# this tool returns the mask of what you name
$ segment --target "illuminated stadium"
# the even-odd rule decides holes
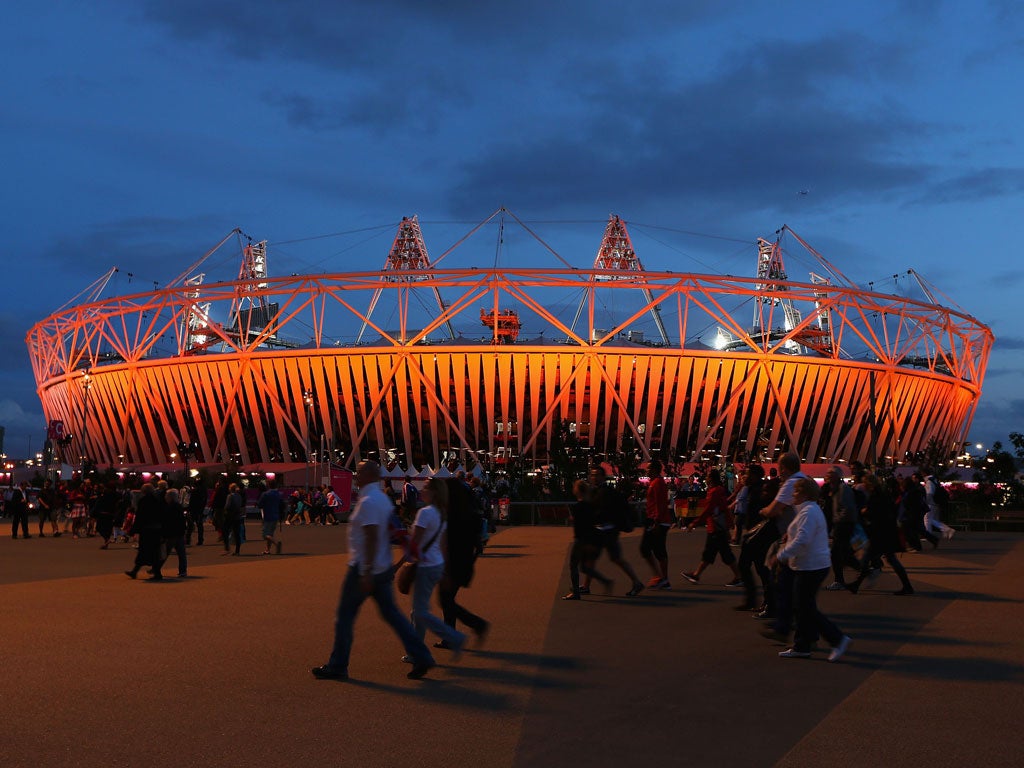
[[[640,458],[770,460],[791,449],[810,462],[897,457],[937,444],[955,450],[965,438],[978,402],[994,335],[911,271],[915,298],[860,288],[787,227],[772,240],[750,239],[745,276],[645,270],[624,221],[616,216],[594,227],[589,254],[572,265],[526,223],[501,208],[431,260],[416,216],[401,220],[392,244],[360,248],[354,262],[384,269],[276,276],[269,269],[274,247],[231,232],[213,251],[230,250],[238,278],[211,282],[202,270],[206,256],[161,289],[103,299],[104,279],[80,300],[37,323],[26,336],[42,407],[61,456],[73,465],[85,456],[99,467],[161,465],[184,443],[197,464],[259,465],[327,458],[390,457],[404,467],[448,463],[493,466],[518,458],[528,465],[545,462],[567,432],[596,455],[615,453],[627,442]],[[514,230],[535,245],[552,267],[499,266],[494,247]],[[786,270],[797,261],[811,265],[794,280]]]

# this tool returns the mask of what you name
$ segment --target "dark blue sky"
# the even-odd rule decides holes
[[[432,221],[479,221],[502,205],[528,220],[593,222],[555,246],[572,264],[590,265],[609,211],[638,222],[750,241],[788,224],[853,279],[888,290],[884,280],[912,267],[994,330],[997,340],[972,437],[986,445],[1024,427],[1022,289],[1018,227],[1024,217],[1024,98],[1024,17],[1013,2],[864,2],[846,6],[806,2],[588,2],[352,1],[341,3],[198,0],[15,2],[7,4],[0,48],[5,293],[0,305],[0,413],[9,455],[38,450],[44,425],[24,342],[26,330],[116,265],[121,271],[106,294],[140,290],[171,280],[235,226],[273,244],[393,222],[413,213]],[[366,269],[366,254],[324,239],[271,248],[271,272]],[[662,251],[638,249],[648,269],[736,272],[734,241],[698,240]],[[375,245],[376,265],[385,258],[392,229]],[[238,264],[224,262],[221,278],[231,278]]]

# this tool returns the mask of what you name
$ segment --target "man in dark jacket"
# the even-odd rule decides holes
[[[163,559],[161,555],[162,533],[165,501],[156,494],[154,486],[146,482],[142,487],[131,532],[138,535],[138,548],[133,568],[124,573],[134,580],[142,566],[149,565],[152,569],[150,580],[162,580],[161,568]]]
[[[445,574],[439,585],[439,595],[444,622],[454,628],[459,619],[474,632],[479,643],[483,643],[490,626],[489,622],[471,612],[455,601],[460,589],[469,586],[473,578],[480,534],[480,518],[477,512],[477,504],[472,492],[465,483],[456,478],[448,478],[447,483],[449,494],[449,504],[447,522],[447,553]],[[444,641],[439,641],[434,647],[446,648]]]
[[[5,509],[12,519],[12,538],[17,540],[19,524],[22,531],[22,538],[27,539],[32,538],[28,531],[28,506],[24,489],[27,485],[24,483],[13,488],[11,492],[10,500],[6,502]]]

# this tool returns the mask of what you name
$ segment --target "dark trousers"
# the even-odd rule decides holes
[[[869,544],[868,549],[864,556],[861,571],[855,583],[858,588],[862,582],[867,576],[871,569],[873,561],[879,561],[883,559],[887,562],[898,577],[903,588],[908,590],[912,589],[907,572],[893,551],[884,551],[880,548]]]
[[[441,581],[441,585],[438,591],[444,622],[455,629],[458,621],[462,621],[465,625],[475,632],[479,632],[487,627],[487,621],[464,608],[455,601],[461,587],[446,584],[447,579]]]
[[[794,605],[794,583],[796,576],[799,572],[794,571],[780,561],[774,573],[774,612],[775,618],[772,627],[782,634],[789,634],[793,623]]]
[[[12,513],[12,536],[17,539],[19,525],[21,526],[22,532],[22,536],[26,538],[29,536],[28,529],[28,514],[27,509],[23,511],[16,511]]]
[[[232,535],[235,541],[234,546],[234,551],[236,555],[240,553],[240,548],[242,541],[242,534],[244,522],[242,518],[226,518],[222,532],[224,551],[230,551],[229,541]]]
[[[162,537],[159,529],[144,529],[138,532],[138,547],[132,572],[136,573],[145,565],[151,566],[154,576],[160,577],[164,558],[161,552]]]
[[[746,596],[746,601],[750,607],[756,607],[757,591],[753,573],[755,570],[762,583],[765,606],[769,613],[775,613],[774,578],[770,570],[764,564],[768,549],[780,536],[775,521],[770,521],[754,533],[749,535],[742,543],[738,565]]]
[[[851,521],[840,521],[834,525],[832,534],[831,555],[831,562],[835,581],[845,585],[844,569],[852,560],[854,556],[851,544],[851,538],[856,524]]]
[[[794,650],[808,653],[820,636],[833,647],[839,644],[843,636],[842,631],[817,608],[816,596],[823,581],[829,573],[829,567],[818,570],[810,571],[789,571],[792,575],[792,599],[796,623],[796,629],[794,641]]]
[[[198,513],[194,512],[190,512],[188,518],[186,534],[186,543],[191,543],[193,531],[197,534],[197,545],[204,545],[204,511],[200,510]]]
[[[593,564],[601,550],[597,544],[574,540],[570,553],[569,567],[571,583],[573,592],[579,592],[580,586],[580,570],[589,577],[603,583],[609,580],[593,568]]]
[[[405,617],[396,605],[392,588],[393,574],[391,570],[373,576],[373,591],[368,595],[362,591],[358,567],[349,566],[342,587],[336,615],[334,642],[328,665],[332,669],[347,672],[354,634],[354,622],[363,603],[369,597],[376,602],[381,617],[395,632],[402,642],[406,652],[413,660],[414,665],[432,665],[434,661],[432,655],[412,625]]]

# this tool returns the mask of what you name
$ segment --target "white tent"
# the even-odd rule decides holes
[[[394,467],[389,470],[382,472],[382,476],[392,478],[405,478],[406,474],[405,470],[400,466],[402,465],[396,463]]]
[[[480,463],[477,463],[469,473],[471,475],[482,479],[484,475],[484,472]]]
[[[437,471],[433,475],[434,477],[441,478],[449,478],[453,476],[446,466],[441,465]]]
[[[464,465],[460,464],[456,469],[454,473],[456,476],[460,473],[466,474],[466,470]]]
[[[429,478],[434,475],[434,471],[429,464],[424,464],[420,470],[413,476],[419,478]]]

